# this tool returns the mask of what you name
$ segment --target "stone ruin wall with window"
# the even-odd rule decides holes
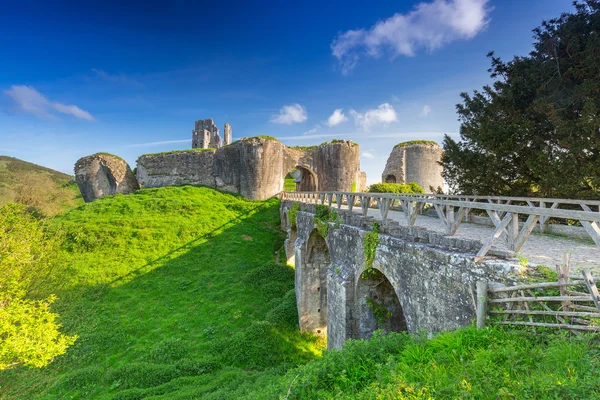
[[[137,178],[141,187],[150,188],[185,184],[202,185],[240,194],[250,199],[261,200],[274,196],[284,190],[284,176],[295,168],[298,176],[297,191],[333,190],[338,191],[351,191],[354,186],[359,191],[366,189],[366,175],[360,169],[360,147],[354,142],[344,140],[325,143],[318,146],[302,148],[287,147],[277,140],[270,138],[257,137],[244,139],[218,149],[198,149],[185,151],[143,155],[137,159]]]

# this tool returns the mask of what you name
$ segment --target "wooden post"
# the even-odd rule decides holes
[[[569,279],[570,260],[570,256],[568,252],[564,254],[564,263],[556,265],[556,270],[558,278],[558,283],[567,283]],[[565,312],[569,310],[571,305],[569,301],[562,301],[562,308]],[[567,296],[567,290],[566,286],[559,286],[560,296]]]
[[[488,286],[486,281],[477,281],[477,301],[476,318],[477,329],[482,329],[485,325],[487,314],[487,288]]]

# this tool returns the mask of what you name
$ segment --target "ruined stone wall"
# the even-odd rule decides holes
[[[139,185],[135,177],[128,164],[122,159],[116,156],[104,153],[98,153],[93,155],[84,157],[77,161],[74,168],[75,176],[76,181],[85,202],[89,202],[101,197],[120,193],[125,194],[132,193],[139,189]]]
[[[204,151],[200,150],[153,154],[140,156],[137,161],[137,169],[136,173],[138,181],[142,187],[148,188],[152,188],[177,185],[202,185],[211,187],[215,187],[215,180],[213,176],[213,159],[215,150],[209,149]]]
[[[478,280],[485,280],[506,283],[514,282],[520,267],[516,260],[491,259],[477,264],[472,259],[480,243],[465,243],[474,241],[445,241],[421,232],[413,233],[385,223],[380,234],[373,266],[389,283],[389,288],[378,288],[375,283],[360,277],[365,268],[363,241],[373,222],[372,217],[364,217],[341,210],[343,223],[337,227],[331,224],[326,240],[329,262],[325,289],[327,293],[327,331],[329,348],[341,348],[347,339],[368,338],[375,329],[406,330],[411,333],[417,333],[421,330],[432,332],[450,330],[469,325],[475,317],[475,285]],[[314,251],[324,252],[311,244],[310,237],[315,233],[314,216],[315,205],[302,205],[296,220],[297,229],[294,247],[297,301],[301,329],[313,330],[320,325],[323,317],[314,304],[321,304],[322,283],[306,277],[315,271],[314,256],[308,257]],[[382,303],[396,318],[380,324],[365,301],[371,295],[373,300]],[[282,201],[282,213],[286,213],[294,202]],[[428,242],[419,242],[421,237]]]
[[[439,162],[441,160],[443,149],[438,145],[432,142],[430,143],[418,143],[395,146],[390,155],[387,161],[386,166],[382,174],[382,182],[397,183],[417,182],[428,194],[431,191],[430,186],[435,189],[444,187],[444,183],[442,175],[443,169]]]
[[[137,161],[137,179],[142,187],[152,188],[176,185],[202,185],[240,194],[250,199],[261,200],[276,196],[284,189],[284,176],[294,168],[300,168],[303,178],[299,187],[304,190],[321,190],[350,191],[355,183],[359,189],[367,178],[360,170],[360,151],[359,146],[349,141],[339,141],[328,143],[303,151],[287,147],[277,140],[265,137],[254,137],[241,140],[218,149],[197,149],[145,155],[140,156]]]

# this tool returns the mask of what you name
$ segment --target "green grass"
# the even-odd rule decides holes
[[[294,179],[292,178],[286,178],[284,181],[284,190],[289,192],[292,191],[296,191],[296,183]]]
[[[12,157],[0,156],[0,206],[10,202],[19,202],[31,207],[37,214],[46,215],[54,215],[68,210],[84,203],[73,176]]]
[[[292,268],[276,263],[275,252],[281,249],[284,237],[279,229],[279,201],[255,202],[206,188],[192,187],[171,187],[143,190],[128,196],[118,195],[97,200],[53,219],[52,226],[64,232],[66,239],[62,251],[63,269],[55,272],[63,279],[55,309],[61,315],[64,331],[79,335],[76,344],[46,368],[38,370],[21,368],[0,373],[0,383],[3,399],[95,399],[139,398],[135,393],[159,390],[168,398],[176,398],[190,389],[198,393],[216,392],[215,382],[242,384],[264,374],[281,373],[320,355],[323,345],[319,338],[298,331]]]
[[[478,331],[473,326],[455,331],[441,334],[431,339],[400,334],[377,336],[368,341],[349,341],[343,351],[326,352],[323,357],[288,372],[284,377],[273,381],[242,398],[253,399],[281,399],[289,393],[288,399],[523,399],[600,399],[600,356],[598,348],[598,335],[573,336],[563,332],[544,332],[539,329],[537,335],[530,329],[501,328],[493,327]]]
[[[1,399],[150,399],[154,400],[213,399],[560,399],[600,398],[600,356],[597,335],[572,336],[565,332],[493,327],[478,331],[471,327],[431,337],[402,334],[376,335],[369,341],[349,341],[343,350],[323,352],[323,340],[298,330],[293,270],[277,260],[284,238],[279,228],[279,202],[275,199],[258,202],[206,188],[185,186],[142,190],[133,195],[105,197],[48,220],[51,228],[63,232],[65,239],[54,276],[59,299],[54,308],[61,316],[65,333],[80,335],[75,345],[44,369],[17,369],[0,372]]]
[[[412,140],[410,141],[402,142],[395,145],[394,147],[405,147],[413,145],[422,145],[439,146],[438,142],[427,140]]]
[[[213,148],[194,148],[192,149],[179,150],[165,151],[167,152],[151,153],[142,155],[142,156],[147,157],[162,155],[176,154],[183,153],[207,152],[213,152],[217,150]]]

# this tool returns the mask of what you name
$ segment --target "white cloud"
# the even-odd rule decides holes
[[[303,133],[303,135],[310,135],[317,132],[321,127],[321,126],[322,125],[318,124],[311,129]]]
[[[332,127],[337,125],[345,121],[347,121],[347,117],[343,114],[343,109],[336,109],[329,117],[327,123],[328,126]]]
[[[372,153],[368,152],[363,152],[362,155],[365,158],[371,159],[375,157],[374,156]]]
[[[366,130],[367,130],[372,126],[379,124],[386,124],[397,121],[397,115],[392,105],[385,103],[380,105],[375,109],[368,110],[364,113],[360,113],[354,110],[350,110],[350,114],[354,117],[356,124]]]
[[[181,140],[173,140],[163,141],[151,142],[135,144],[125,145],[124,147],[130,148],[135,147],[150,147],[163,145],[168,144],[187,143],[191,143],[191,139],[183,139]]]
[[[489,0],[435,0],[429,3],[425,2],[417,4],[414,9],[406,14],[397,13],[387,19],[378,22],[368,29],[363,28],[340,33],[331,44],[332,54],[338,59],[343,75],[354,68],[361,56],[366,55],[377,58],[385,51],[389,52],[392,58],[399,55],[414,56],[417,51],[423,48],[431,51],[458,39],[471,39],[486,27],[489,21],[488,15],[491,10],[487,5]]]
[[[94,121],[94,117],[88,112],[74,105],[67,105],[60,103],[51,101],[31,86],[19,85],[14,85],[8,90],[3,92],[12,99],[18,109],[23,112],[32,114],[40,118],[50,118],[57,119],[53,112],[57,112],[74,116],[74,117],[90,121]]]
[[[305,108],[299,104],[295,103],[297,104],[286,105],[281,108],[278,115],[273,116],[271,120],[272,123],[287,124],[297,123],[306,121],[308,117]]]
[[[95,73],[97,77],[110,82],[122,84],[127,84],[135,86],[145,86],[135,79],[128,76],[124,74],[110,74],[103,70],[99,69],[92,68],[91,71]]]
[[[427,105],[424,105],[422,110],[419,114],[419,117],[427,117],[432,111],[431,107],[430,106],[426,104]]]

